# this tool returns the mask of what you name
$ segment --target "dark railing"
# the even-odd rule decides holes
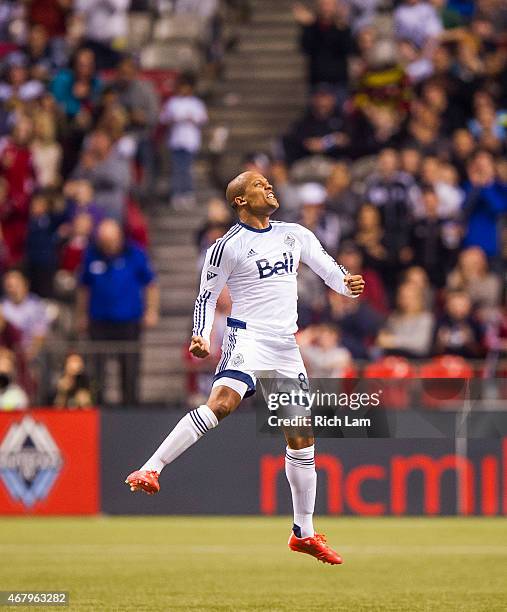
[[[52,341],[39,356],[36,365],[37,391],[33,400],[40,404],[49,402],[67,355],[71,350],[81,354],[85,362],[86,372],[91,379],[95,400],[100,404],[120,404],[125,405],[152,404],[177,406],[188,404],[190,380],[197,375],[211,375],[214,371],[216,363],[211,360],[193,362],[184,360],[183,347],[178,355],[171,355],[171,358],[156,364],[156,376],[150,377],[158,381],[157,389],[150,389],[150,393],[141,393],[142,378],[148,376],[147,365],[143,365],[143,357],[141,345],[136,342],[113,342],[80,340],[74,342]],[[496,399],[503,399],[507,407],[506,388],[507,358],[490,358],[466,362],[472,367],[474,378],[481,379],[485,398]],[[362,378],[366,367],[372,362],[355,362],[350,378]],[[419,368],[429,360],[410,361],[414,377],[418,377]]]

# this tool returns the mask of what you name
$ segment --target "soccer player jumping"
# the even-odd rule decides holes
[[[244,172],[230,182],[226,192],[227,201],[237,213],[238,223],[208,249],[201,276],[200,290],[195,304],[193,334],[189,350],[195,357],[206,358],[210,353],[210,337],[216,301],[226,283],[232,299],[232,308],[222,346],[222,357],[217,367],[208,401],[183,417],[147,462],[125,480],[133,491],[143,490],[151,495],[160,490],[158,478],[164,468],[238,407],[242,398],[255,392],[257,375],[306,381],[306,370],[294,335],[297,330],[297,270],[300,261],[306,264],[318,274],[332,290],[352,298],[362,294],[365,283],[361,275],[351,275],[325,251],[313,233],[299,224],[270,221],[270,217],[280,206],[266,177],[254,172]],[[342,564],[342,557],[328,546],[324,537],[314,531],[313,522],[317,477],[315,469],[313,436],[285,432],[287,440],[285,471],[291,489],[294,513],[294,523],[289,542],[290,550],[309,554],[326,563]]]

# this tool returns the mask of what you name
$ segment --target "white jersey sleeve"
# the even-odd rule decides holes
[[[326,251],[317,238],[310,230],[301,226],[302,249],[301,250],[301,261],[307,265],[317,274],[322,278],[326,285],[338,293],[350,297],[359,297],[353,295],[344,282],[345,275],[350,273],[330,255]]]
[[[228,279],[235,264],[236,255],[230,245],[222,239],[218,241],[208,249],[204,262],[201,277],[199,294],[195,303],[192,336],[200,336],[209,341],[212,328],[217,300]]]

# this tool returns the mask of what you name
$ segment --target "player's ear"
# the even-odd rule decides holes
[[[246,199],[242,196],[237,196],[234,200],[234,204],[235,202],[236,206],[240,206],[246,204]]]

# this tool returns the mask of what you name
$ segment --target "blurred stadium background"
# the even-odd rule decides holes
[[[255,169],[269,177],[281,204],[277,219],[300,222],[314,231],[328,251],[367,282],[365,297],[357,302],[332,294],[308,269],[300,269],[299,340],[310,376],[340,378],[475,378],[481,381],[480,408],[506,409],[507,330],[506,271],[507,250],[507,5],[501,0],[317,0],[300,3],[279,0],[0,0],[0,269],[3,296],[0,305],[0,514],[288,514],[290,510],[281,471],[281,441],[255,438],[255,416],[249,403],[180,461],[155,499],[131,496],[122,483],[184,411],[206,399],[231,301],[224,291],[217,307],[211,358],[203,364],[187,352],[200,266],[206,249],[234,223],[223,196],[226,183],[243,169]],[[144,545],[132,528],[174,530],[170,519],[105,519],[17,522],[11,518],[0,521],[0,532],[13,565],[0,570],[1,585],[47,588],[57,569],[79,596],[83,609],[295,609],[300,604],[289,591],[306,559],[283,574],[283,599],[247,587],[249,574],[270,554],[273,572],[283,572],[284,557],[250,539],[252,530],[264,539],[254,518],[208,523],[178,518],[181,531],[160,559],[182,581],[178,568],[187,562],[197,571],[216,563],[222,576],[229,571],[224,554],[237,561],[238,590],[220,595],[208,579],[193,600],[183,585],[171,591],[156,579],[149,584],[162,595],[150,608],[138,587],[122,603],[85,586],[87,576],[99,579],[100,560],[111,558],[111,593],[119,596],[140,563],[147,568],[157,541]],[[502,519],[436,519],[432,525],[419,519],[362,519],[364,523],[327,517],[323,523],[372,581],[370,591],[349,575],[341,604],[331,593],[306,609],[505,609],[505,529]],[[322,440],[318,513],[332,515],[504,515],[507,511],[507,445],[496,432],[493,440]],[[245,557],[227,535],[236,529],[257,554]],[[181,554],[193,525],[207,542],[192,541],[191,562]],[[432,554],[452,568],[432,585]],[[264,523],[272,538],[279,537],[281,523],[274,517]],[[371,537],[368,556],[361,558],[362,526]],[[33,536],[34,547],[16,548],[26,528]],[[112,559],[130,552],[131,567],[123,569]],[[312,568],[314,594],[327,588]],[[69,556],[85,557],[83,578]],[[399,572],[408,582],[382,587]],[[56,543],[50,548],[43,535],[55,531]],[[102,537],[103,528],[118,536],[114,542]],[[447,407],[429,400],[428,411]],[[466,575],[459,568],[474,559]],[[378,567],[387,559],[392,573]]]

